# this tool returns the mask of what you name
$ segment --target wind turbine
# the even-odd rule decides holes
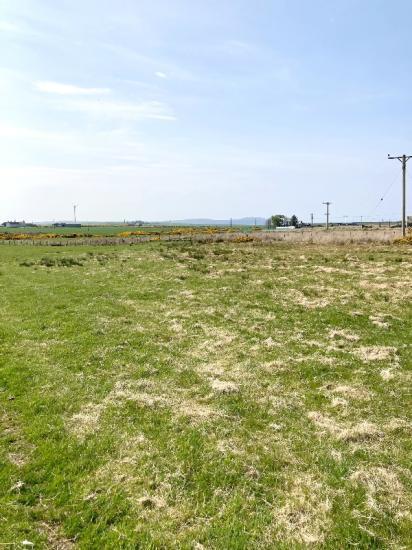
[[[74,221],[75,224],[76,222],[76,210],[78,206],[79,205],[73,205]]]

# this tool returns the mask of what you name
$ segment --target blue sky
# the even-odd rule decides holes
[[[216,218],[296,213],[302,219],[324,220],[324,200],[332,201],[332,217],[337,221],[368,216],[375,219],[400,217],[400,163],[386,160],[387,154],[412,153],[412,104],[411,39],[412,5],[409,1],[363,0],[216,1],[0,0],[0,219],[52,220],[70,218],[73,203],[78,204],[79,218],[88,220]]]

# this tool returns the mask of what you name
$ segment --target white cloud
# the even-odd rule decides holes
[[[58,83],[59,82],[47,81],[38,81],[34,83],[36,89],[42,92],[61,95],[104,95],[110,93],[110,88],[92,88],[80,87],[75,85]]]
[[[67,110],[83,112],[91,115],[104,117],[130,120],[145,119],[153,119],[169,121],[175,121],[176,117],[169,106],[161,102],[155,101],[144,101],[139,103],[135,103],[124,101],[115,101],[88,99],[80,100],[67,100],[60,103],[60,107]]]
[[[157,78],[167,79],[167,75],[164,72],[158,71],[156,73],[155,71],[155,76],[159,77]]]

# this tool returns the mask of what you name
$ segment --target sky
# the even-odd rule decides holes
[[[70,219],[76,203],[79,220],[165,220],[204,217],[222,219],[283,213],[308,221],[312,212],[316,221],[325,221],[323,201],[330,201],[332,220],[401,219],[401,164],[386,155],[412,154],[412,42],[411,37],[412,3],[407,0],[178,0],[0,0],[0,221],[15,219],[30,221]],[[412,213],[412,193],[408,212]]]

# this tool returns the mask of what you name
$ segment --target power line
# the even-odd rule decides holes
[[[322,203],[325,204],[327,209],[326,212],[326,228],[328,231],[329,227],[329,207],[332,203],[328,201]]]
[[[382,203],[397,180],[397,178],[396,176],[393,180],[382,195],[378,202],[369,213],[368,212],[367,218],[370,218],[371,215],[375,213],[375,212],[379,207]]]
[[[407,221],[406,218],[406,166],[407,162],[412,156],[412,155],[409,156],[404,154],[401,156],[390,156],[388,153],[388,159],[392,160],[394,159],[399,160],[402,164],[402,235],[405,236],[406,234]]]

